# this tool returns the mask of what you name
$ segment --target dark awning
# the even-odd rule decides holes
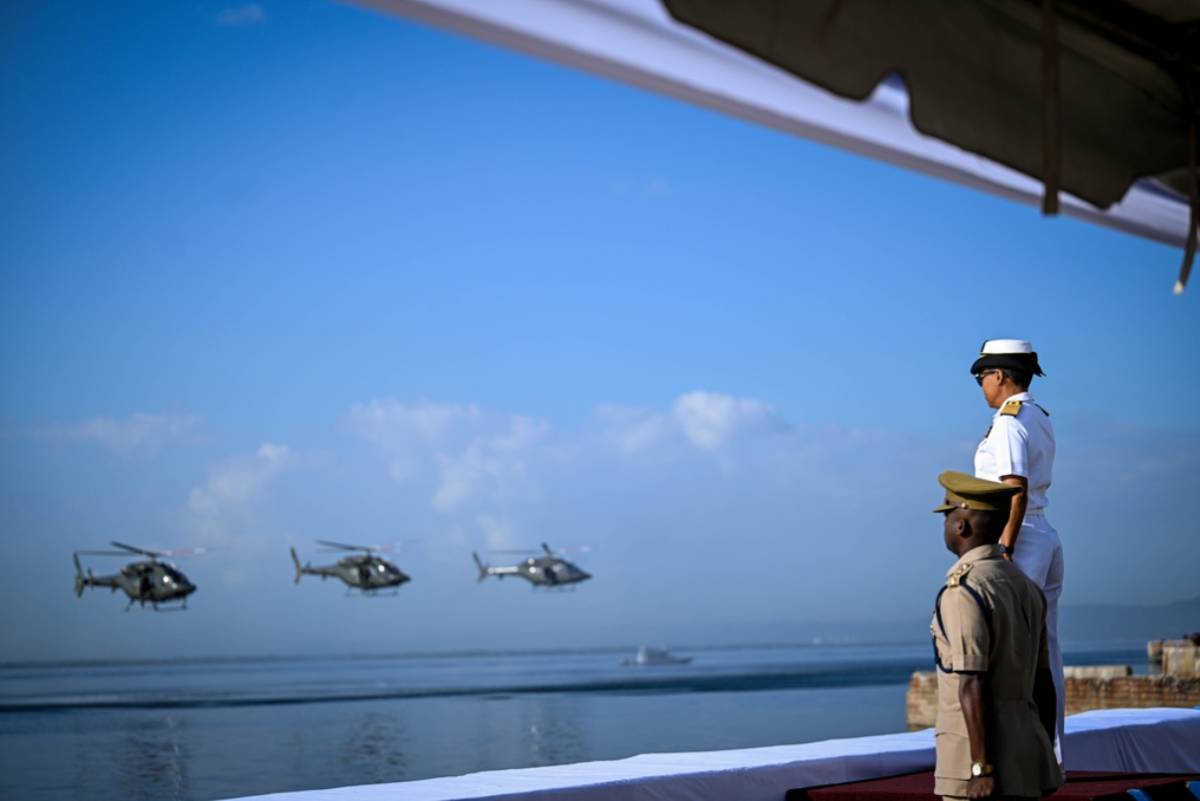
[[[1046,187],[1045,211],[1056,212],[1059,187],[1103,209],[1121,200],[1137,179],[1152,179],[1161,190],[1186,197],[1196,192],[1196,127],[1200,109],[1200,2],[1193,0],[742,0],[663,0],[673,17],[840,96],[856,100],[867,99],[881,82],[893,75],[901,77],[910,97],[909,113],[916,129],[1043,181]],[[1188,251],[1195,249],[1195,200]]]

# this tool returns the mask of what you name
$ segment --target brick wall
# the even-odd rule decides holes
[[[936,720],[937,700],[937,684],[935,672],[913,672],[906,697],[907,717],[909,731],[927,728],[933,726]]]
[[[1200,676],[1129,676],[1110,679],[1092,679],[1066,678],[1066,712],[1070,714],[1095,709],[1163,707],[1200,707]]]

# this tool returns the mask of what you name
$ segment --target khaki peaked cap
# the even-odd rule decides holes
[[[938,476],[938,481],[946,489],[944,502],[935,508],[933,512],[946,512],[958,508],[986,511],[1009,511],[1011,504],[1011,498],[1019,491],[1021,487],[978,478],[958,471],[945,471]]]

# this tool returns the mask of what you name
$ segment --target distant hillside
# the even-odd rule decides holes
[[[1060,612],[1059,637],[1064,641],[1127,640],[1144,640],[1176,638],[1186,633],[1200,631],[1200,596],[1190,599],[1157,606],[1094,605],[1064,606]]]

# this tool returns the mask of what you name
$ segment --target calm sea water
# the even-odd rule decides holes
[[[763,647],[679,650],[695,658],[691,665],[639,668],[618,665],[625,653],[611,651],[85,665],[0,665],[0,797],[33,801],[128,799],[213,799],[290,790],[408,780],[484,770],[625,757],[644,752],[740,748],[905,730],[904,694],[912,671],[929,669],[929,645]],[[1123,663],[1144,669],[1145,650],[1111,647],[1067,654],[1072,664]]]

